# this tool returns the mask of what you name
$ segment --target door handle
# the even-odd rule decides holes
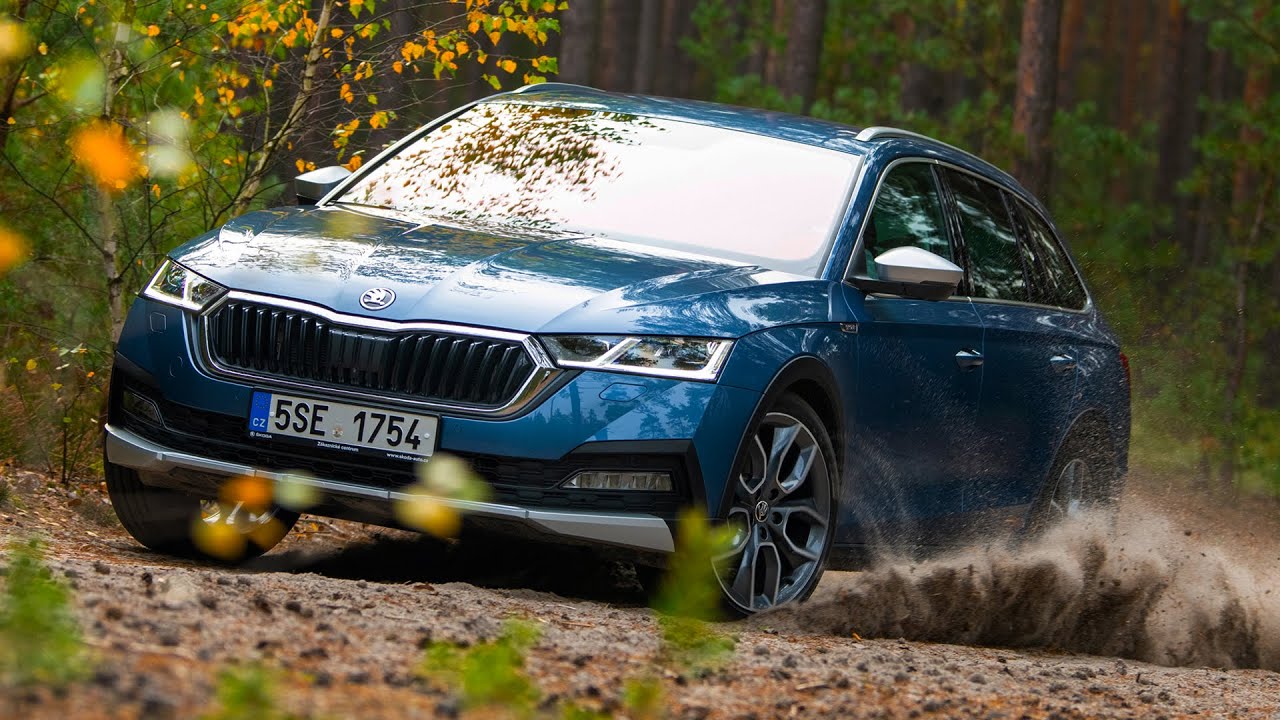
[[[956,353],[955,358],[958,366],[964,371],[970,371],[982,365],[985,357],[980,352],[970,349],[962,349]]]
[[[1074,357],[1064,354],[1059,354],[1051,357],[1049,361],[1052,367],[1057,371],[1063,373],[1073,371],[1077,367],[1077,363]]]

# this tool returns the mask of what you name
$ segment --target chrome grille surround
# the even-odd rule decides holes
[[[199,315],[196,343],[197,357],[212,374],[260,386],[294,389],[313,393],[317,391],[358,399],[383,401],[463,414],[504,417],[519,413],[561,374],[538,342],[529,334],[432,322],[398,322],[339,313],[319,305],[241,291],[230,291]],[[258,365],[229,362],[215,345],[218,329],[213,326],[227,307],[252,307],[268,313],[283,313],[319,324],[324,329],[327,351],[351,341],[350,351],[361,356],[354,371],[350,363],[341,368],[324,365],[317,356],[306,358],[311,370],[310,377],[270,370],[270,364],[297,365],[302,360],[281,358],[281,337],[274,335],[271,341],[278,344],[274,351],[256,350]],[[490,403],[477,402],[471,397],[458,398],[456,391],[443,398],[404,391],[392,378],[390,383],[367,377],[370,363],[376,364],[369,354],[396,353],[385,346],[403,344],[406,340],[431,341],[441,350],[437,358],[451,365],[440,371],[420,368],[430,374],[418,382],[431,391],[431,375],[436,376],[436,389],[445,380],[477,382],[477,377],[466,378],[469,360],[475,360],[476,353],[500,351],[506,348],[520,348],[524,378],[512,378],[515,389]],[[442,378],[450,371],[456,374],[453,378]],[[413,353],[398,355],[414,360]],[[312,341],[319,343],[318,333]]]

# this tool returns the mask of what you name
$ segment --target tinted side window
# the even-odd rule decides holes
[[[1073,309],[1082,309],[1086,301],[1086,293],[1064,250],[1058,242],[1051,229],[1036,212],[1018,202],[1026,229],[1026,242],[1039,267],[1032,295],[1034,302]]]
[[[973,297],[1023,301],[1028,300],[1026,281],[1014,226],[999,188],[965,173],[945,171],[955,199],[961,232],[969,255]]]
[[[891,169],[883,181],[863,237],[863,272],[874,278],[878,277],[873,259],[886,251],[901,246],[916,246],[952,260],[951,246],[945,228],[945,220],[932,166],[926,163],[912,162],[902,164]]]

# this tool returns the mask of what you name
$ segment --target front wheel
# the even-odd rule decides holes
[[[149,549],[175,556],[204,559],[234,564],[244,562],[267,552],[285,536],[298,520],[298,514],[275,506],[262,513],[252,513],[238,505],[225,507],[214,501],[202,500],[171,489],[149,486],[143,483],[135,470],[106,461],[104,465],[108,493],[117,516],[128,533]]]
[[[717,577],[729,609],[744,616],[808,598],[822,576],[834,528],[836,502],[834,489],[838,477],[833,444],[818,414],[803,399],[790,394],[782,396],[748,433],[736,462],[730,489],[731,503],[724,521],[734,530],[732,549],[717,559]]]

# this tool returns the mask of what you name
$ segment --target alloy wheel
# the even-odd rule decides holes
[[[200,500],[200,518],[202,522],[212,525],[225,524],[236,527],[243,532],[248,532],[255,528],[268,525],[276,518],[276,508],[272,508],[260,513],[251,511],[244,507],[244,503],[238,502],[233,505],[225,505],[213,500]]]
[[[1078,518],[1086,511],[1086,500],[1091,481],[1091,473],[1087,462],[1080,458],[1074,458],[1065,464],[1059,475],[1054,494],[1050,500],[1048,510],[1051,521],[1059,521]]]
[[[820,568],[829,534],[831,499],[830,467],[814,432],[797,418],[781,412],[768,413],[747,443],[744,457],[740,458],[731,507],[725,522],[734,530],[732,548],[717,559],[717,577],[728,599],[742,611],[759,612],[803,597]]]

